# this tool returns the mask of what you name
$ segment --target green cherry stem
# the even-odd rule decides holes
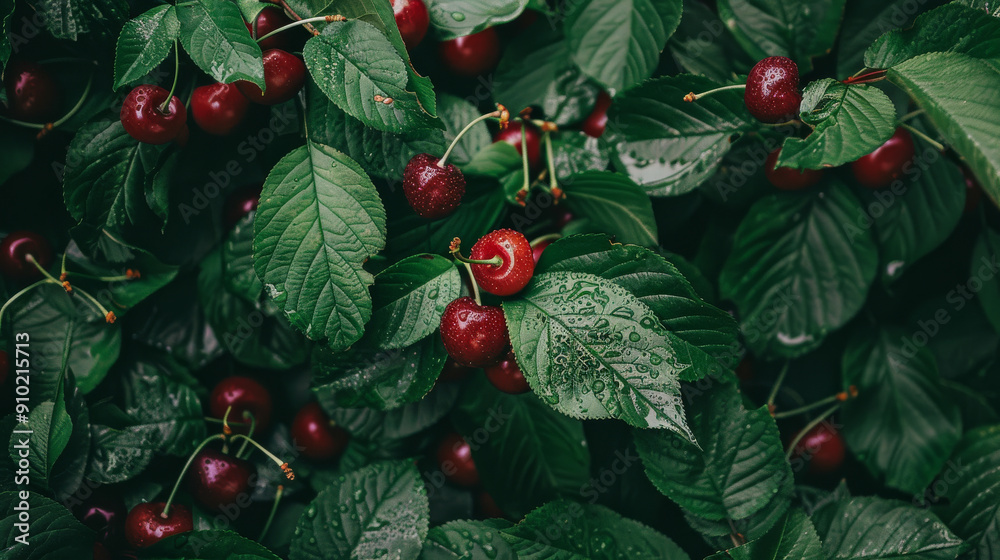
[[[216,434],[207,438],[198,445],[189,457],[178,477],[160,515],[165,520],[169,514],[169,509],[173,501],[177,491],[188,469],[197,455],[207,444],[216,439],[224,438],[224,434]]]
[[[684,98],[684,101],[692,102],[703,97],[711,95],[721,91],[737,89],[746,89],[746,84],[734,84],[736,85],[725,86],[700,93],[689,92]]]
[[[83,92],[73,107],[63,116],[59,119],[51,123],[43,124],[26,122],[4,117],[0,117],[1,120],[17,126],[45,131],[48,129],[57,127],[65,123],[77,113],[83,105],[87,99],[91,90],[93,82],[93,73],[89,77]]]
[[[795,409],[773,414],[774,419],[780,419],[789,417],[808,412],[816,408],[847,399],[845,397],[846,393],[838,393],[828,397],[807,405]]]
[[[554,241],[559,239],[563,237],[561,233],[548,233],[550,234],[543,235],[536,238],[528,244],[533,248],[539,244],[546,241]]]
[[[250,422],[250,426],[247,434],[251,437],[254,435],[256,423],[255,418],[251,412],[245,410],[244,415],[244,419],[249,415]],[[245,440],[236,455],[239,458],[243,457],[243,455],[246,450],[248,444]],[[250,455],[248,451],[247,456]],[[252,448],[250,451],[252,452]]]
[[[493,111],[493,112],[482,115],[469,123],[457,134],[443,155],[437,163],[438,167],[444,168],[451,153],[462,137],[478,123],[491,118],[501,118],[501,111]]]
[[[523,185],[521,190],[525,193],[525,199],[530,188],[531,184],[529,165],[529,160],[527,146],[527,135],[526,131],[527,127],[527,122],[522,122],[521,129],[520,140],[522,165],[522,169],[524,177]]]
[[[276,513],[284,491],[284,485],[278,485],[274,500],[269,515],[261,532],[256,542],[263,542],[264,537],[266,536]]]
[[[768,410],[773,412],[775,399],[787,374],[789,367],[789,363],[787,360],[781,369],[778,377],[768,396],[767,403]]]
[[[477,305],[482,305],[479,289],[471,268],[471,264],[467,262],[463,262],[463,266],[464,266],[469,277],[473,288],[473,293],[474,299]]]
[[[898,120],[902,123],[909,120],[915,117],[925,113],[925,109],[917,109],[904,115]]]
[[[168,114],[168,108],[177,86],[179,75],[179,49],[178,40],[174,38],[174,51],[175,67],[172,85],[164,102],[160,107],[159,111],[164,114]]]
[[[543,136],[546,149],[546,156],[549,175],[549,183],[550,191],[558,188],[558,182],[556,177],[554,159],[554,155],[551,137],[551,132],[546,131]]]
[[[8,307],[21,296],[42,285],[51,283],[50,279],[42,279],[22,289],[6,301],[0,308],[0,326],[2,326],[2,320]]]
[[[945,151],[945,146],[929,137],[929,136],[912,126],[901,122],[900,126],[906,129],[915,135],[919,137],[931,145],[939,151]]]
[[[232,440],[241,439],[245,440],[265,454],[270,459],[282,469],[289,480],[294,480],[294,473],[290,467],[289,467],[287,462],[283,461],[251,438],[242,434],[236,434],[231,437]]]
[[[323,23],[342,22],[347,21],[347,17],[340,15],[333,15],[329,16],[319,16],[298,20],[274,30],[256,39],[256,42],[260,43],[270,37],[295,27],[309,25],[313,23]]]
[[[489,265],[497,267],[501,266],[503,263],[503,259],[499,255],[489,259],[471,259],[461,255],[457,247],[451,251],[452,255],[459,261],[468,264],[474,264]]]
[[[839,402],[825,410],[802,429],[791,442],[786,452],[786,459],[790,459],[796,447],[809,431],[810,431],[822,422],[839,408],[841,404]]]

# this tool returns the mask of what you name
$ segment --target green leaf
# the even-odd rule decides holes
[[[240,219],[224,238],[221,250],[221,257],[223,270],[222,279],[228,291],[244,299],[247,303],[256,304],[260,298],[264,286],[258,277],[253,265],[252,247],[254,238],[254,217],[257,211],[252,211]]]
[[[836,78],[846,78],[866,68],[865,54],[874,41],[884,34],[896,28],[908,28],[918,14],[918,10],[909,9],[909,0],[882,0],[878,2],[853,2],[847,3],[837,51],[837,67]]]
[[[590,461],[582,422],[563,415],[553,410],[533,394],[512,395],[500,392],[483,376],[476,376],[466,384],[459,406],[451,416],[456,429],[468,439],[477,443],[472,452],[477,469],[488,493],[495,498],[500,508],[514,518],[520,518],[536,507],[556,498],[577,496],[590,479]],[[485,429],[490,436],[480,444],[476,435]]]
[[[290,560],[320,560],[328,558],[375,558],[392,556],[402,559],[415,559],[419,553],[428,529],[428,503],[423,481],[412,461],[374,464],[344,475],[318,494],[301,517],[291,544]]]
[[[566,205],[576,218],[587,219],[590,230],[614,235],[617,241],[645,246],[654,246],[658,244],[658,233],[651,202],[642,188],[626,177],[612,172],[600,171],[589,171],[563,178],[560,183],[566,192]]]
[[[708,544],[718,549],[723,549],[732,545],[732,534],[734,530],[749,541],[753,541],[763,537],[774,527],[782,521],[789,510],[792,497],[791,492],[782,492],[773,496],[771,500],[756,513],[747,518],[735,520],[710,520],[698,516],[689,511],[684,511],[684,519],[690,527],[699,533]]]
[[[1000,7],[992,3],[991,0],[954,0],[955,3],[965,5],[985,12],[994,17],[1000,17]]]
[[[653,196],[674,196],[691,191],[712,175],[730,148],[733,136],[754,130],[758,127],[757,121],[747,112],[741,91],[726,90],[692,103],[684,102],[684,96],[691,92],[699,92],[717,88],[721,84],[700,76],[683,75],[653,79],[619,96],[608,110],[607,142],[614,148],[612,163],[617,170],[626,174]]]
[[[512,21],[518,17],[528,4],[528,0],[479,0],[472,2],[465,0],[427,0],[427,9],[437,39],[442,41],[473,34],[494,26]]]
[[[483,178],[491,182],[499,183],[499,190],[510,204],[518,204],[518,193],[525,187],[522,157],[515,147],[506,142],[496,142],[488,145],[476,153],[470,161],[460,167],[467,180],[478,178]]]
[[[975,278],[981,282],[983,287],[978,292],[978,299],[986,315],[996,332],[1000,334],[1000,282],[997,278],[998,268],[997,262],[1000,257],[1000,234],[985,226],[976,242],[973,250],[971,266],[970,279]]]
[[[65,410],[72,424],[71,434],[66,445],[50,470],[48,485],[54,497],[60,500],[66,500],[80,489],[87,468],[90,461],[90,419],[88,406],[82,395],[76,391],[71,378],[71,374],[67,374],[62,392],[56,400],[56,408],[62,399],[65,403]]]
[[[276,164],[266,180],[254,224],[255,237],[253,250],[255,267],[269,294],[285,313],[292,324],[313,339],[326,339],[330,348],[335,351],[347,348],[361,337],[364,325],[371,316],[371,300],[367,289],[374,279],[363,267],[365,261],[382,249],[385,241],[385,212],[374,186],[359,166],[342,152],[309,140],[307,145],[292,151]]]
[[[872,152],[891,137],[896,128],[895,109],[890,99],[879,89],[865,85],[849,85],[827,78],[810,83],[803,92],[803,98],[800,108],[801,119],[813,129],[806,139],[791,137],[784,141],[776,166],[800,169],[816,169],[841,165],[855,160]]]
[[[710,391],[699,394],[689,404],[689,424],[697,441],[697,446],[667,431],[633,430],[636,446],[650,481],[665,495],[696,516],[710,520],[733,520],[746,518],[760,511],[777,495],[790,495],[794,478],[784,454],[778,427],[765,407],[747,411],[742,404],[742,396],[733,385],[718,382]]]
[[[57,460],[69,442],[73,427],[73,423],[66,410],[61,393],[56,401],[45,401],[33,406],[28,416],[28,422],[19,424],[10,437],[10,456],[16,463],[24,449],[23,444],[27,443],[29,456],[29,471],[32,483],[43,488],[48,488],[50,475]],[[31,434],[20,434],[16,431],[29,432]]]
[[[442,383],[422,399],[399,408],[383,412],[370,408],[340,408],[333,400],[333,394],[328,392],[319,392],[316,396],[330,418],[354,436],[373,441],[401,439],[422,431],[433,425],[447,415],[456,401],[459,393],[457,385],[453,383]]]
[[[170,5],[163,5],[154,7],[131,20],[126,24],[118,38],[115,57],[114,71],[115,75],[113,90],[140,79],[153,70],[169,55],[180,32],[180,26],[175,7]]]
[[[407,89],[408,75],[405,63],[388,39],[372,25],[360,20],[352,20],[328,26],[321,35],[314,37],[307,42],[303,53],[306,65],[320,90],[340,108],[366,125],[379,130],[398,134],[425,128],[432,128],[441,124],[421,104],[418,97]],[[385,98],[393,100],[385,104]]]
[[[0,492],[0,534],[4,535],[5,541],[0,546],[4,552],[4,560],[45,560],[53,558],[85,558],[93,554],[94,532],[81,524],[65,506],[37,493],[21,490],[28,495],[25,501],[19,492]],[[28,530],[18,527],[19,515],[26,511],[30,521]]]
[[[997,530],[1000,519],[1000,472],[996,469],[1000,461],[1000,426],[994,425],[975,429],[965,434],[952,456],[937,478],[943,482],[944,494],[938,497],[948,500],[935,509],[950,529],[969,543],[973,552],[972,557],[983,560],[996,557],[1000,550],[1000,535]]]
[[[119,279],[104,282],[90,280],[86,278],[70,276],[73,286],[85,288],[107,307],[115,312],[118,317],[124,316],[126,312],[160,290],[175,278],[180,267],[163,263],[150,253],[136,247],[128,247],[128,259],[119,263],[110,263],[87,257],[76,243],[70,243],[66,250],[67,270],[99,277],[110,277]],[[138,271],[139,277],[131,279],[127,278],[128,270]]]
[[[11,30],[10,25],[10,20],[15,10],[15,5],[14,0],[0,0],[0,70],[5,68],[12,51],[12,47],[9,34]],[[6,89],[4,87],[0,96],[0,101],[6,103]]]
[[[170,364],[160,359],[155,362],[150,357],[133,360],[123,377],[125,397],[125,413],[135,419],[135,423],[131,425],[132,431],[139,431],[143,436],[135,442],[144,441],[147,430],[150,437],[155,439],[158,450],[171,455],[187,456],[206,435],[206,428],[200,400],[193,389],[171,378]]]
[[[823,551],[830,560],[853,560],[858,558],[894,560],[902,558],[918,558],[922,560],[954,560],[965,547],[962,541],[957,537],[931,512],[902,502],[875,497],[855,497],[832,503],[818,510],[812,517],[815,527],[823,542]]]
[[[734,245],[720,275],[720,296],[735,302],[740,312],[741,328],[747,344],[755,355],[790,358],[803,354],[819,346],[826,334],[846,324],[863,306],[877,270],[877,250],[869,230],[853,231],[844,226],[863,213],[860,203],[845,185],[832,181],[829,185],[802,193],[778,193],[764,197],[752,206],[736,232]]]
[[[254,22],[262,11],[267,7],[267,4],[258,0],[236,0],[236,3],[239,8],[244,19],[248,22]]]
[[[746,75],[755,62],[742,49],[716,14],[705,4],[697,0],[685,0],[683,7],[684,13],[676,32],[669,40],[670,53],[680,68],[689,73],[703,76],[718,82],[727,82],[739,75]]]
[[[463,559],[484,560],[517,560],[518,557],[513,548],[504,539],[499,529],[490,525],[488,521],[471,521],[457,520],[430,529],[424,542],[420,560],[459,560]]]
[[[607,169],[610,162],[610,148],[598,139],[589,136],[581,131],[561,131],[552,141],[553,149],[552,165],[553,163],[556,178],[567,177],[587,171],[603,171]]]
[[[377,346],[384,349],[401,348],[412,344],[426,337],[438,328],[445,306],[461,295],[462,281],[454,262],[449,258],[422,253],[397,262],[377,275],[372,290],[373,307],[372,318],[367,330],[370,337],[374,337]]]
[[[618,418],[633,426],[669,429],[692,441],[693,437],[684,417],[680,396],[679,379],[689,367],[697,371],[706,365],[679,354],[651,310],[626,290],[611,282],[590,274],[567,272],[552,272],[535,276],[520,298],[504,302],[504,309],[511,341],[517,361],[535,393],[558,411],[576,418]]]
[[[919,107],[926,111],[926,116],[950,146],[958,153],[973,172],[989,196],[995,201],[1000,199],[1000,143],[994,142],[1000,133],[1000,70],[996,64],[981,60],[959,53],[932,53],[915,57],[891,69],[888,74],[890,80],[906,91]]]
[[[101,38],[108,39],[111,32],[117,33],[121,25],[128,18],[129,8],[126,0],[40,0],[35,7],[38,12],[38,18],[55,38],[76,41],[81,35],[93,32]]]
[[[910,493],[921,493],[941,469],[961,435],[961,419],[959,409],[943,393],[933,355],[925,348],[915,348],[908,342],[910,333],[900,328],[861,329],[854,335],[846,348],[842,365],[844,386],[857,385],[859,396],[845,403],[842,415],[843,433],[850,448],[876,476],[884,479],[887,485]]]
[[[651,77],[658,64],[659,55],[681,20],[682,0],[583,0],[572,4],[563,26],[573,60],[583,72],[605,86],[613,95]]]
[[[479,109],[468,100],[452,95],[442,93],[438,99],[439,107],[439,115],[445,127],[443,134],[444,142],[440,150],[427,153],[438,154],[443,154],[444,150],[468,124],[480,115]],[[468,162],[479,152],[491,144],[492,139],[485,120],[474,125],[461,137],[449,156],[449,160],[459,166]]]
[[[516,525],[501,532],[521,560],[539,560],[553,558],[603,560],[626,558],[633,560],[689,560],[689,556],[669,538],[638,522],[624,518],[607,508],[597,505],[587,505],[565,500],[552,501],[532,512]]]
[[[483,236],[500,224],[506,213],[503,190],[495,188],[484,188],[482,184],[474,184],[470,183],[462,203],[455,212],[444,218],[437,220],[428,220],[415,214],[402,195],[396,194],[397,214],[389,221],[392,225],[387,247],[391,257],[400,258],[417,253],[446,253],[451,240],[455,237],[470,241]]]
[[[264,73],[261,49],[252,38],[246,27],[239,8],[234,3],[202,0],[197,1],[177,7],[177,16],[180,23],[180,40],[185,50],[197,66],[218,82],[229,83],[245,79],[264,90]]]
[[[991,59],[1000,63],[1000,21],[983,11],[970,8],[957,3],[950,3],[919,15],[911,27],[892,31],[880,37],[870,46],[865,54],[865,66],[871,68],[891,68],[914,57],[931,52],[955,52],[982,59]]]
[[[155,431],[141,427],[134,429],[118,429],[103,425],[91,425],[91,434],[92,458],[88,464],[87,478],[97,483],[110,484],[121,482],[134,478],[147,468],[159,446],[159,441]]]
[[[144,550],[144,554],[157,559],[202,560],[281,560],[278,556],[263,546],[232,531],[212,530],[198,530],[184,533],[161,540]]]
[[[812,68],[812,58],[829,52],[834,45],[844,8],[845,0],[820,1],[780,0],[720,0],[717,5],[720,18],[753,60],[759,60],[769,56],[785,56],[794,60],[803,74]]]
[[[705,560],[755,560],[761,558],[776,560],[826,560],[822,550],[822,544],[809,518],[799,509],[791,510],[784,520],[769,531],[763,537],[709,557]]]

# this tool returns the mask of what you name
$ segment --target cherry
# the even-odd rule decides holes
[[[571,222],[573,221],[575,217],[569,210],[564,210],[556,214],[554,221],[555,228],[561,231]]]
[[[292,438],[295,444],[305,457],[316,460],[327,460],[342,454],[347,445],[350,435],[341,427],[332,425],[329,418],[317,402],[310,402],[301,408],[293,420],[291,431]]]
[[[24,230],[10,232],[0,243],[0,272],[12,279],[22,281],[34,280],[43,277],[42,273],[31,263],[26,259],[30,254],[40,266],[47,269],[52,264],[53,254],[52,249],[48,241],[43,237],[33,232]]]
[[[9,62],[4,72],[4,84],[7,94],[9,113],[12,118],[28,122],[39,123],[49,122],[54,117],[59,105],[59,89],[49,73],[44,67],[34,62],[23,60],[18,60]]]
[[[808,462],[808,471],[812,474],[828,474],[838,469],[844,461],[845,455],[845,443],[840,433],[831,425],[827,423],[821,423],[807,432],[797,445],[793,453],[793,458],[801,458]]]
[[[160,501],[152,503],[141,503],[134,506],[127,516],[125,523],[125,536],[128,543],[135,548],[145,548],[169,536],[194,530],[192,512],[186,506],[172,503],[167,518],[161,515],[166,504]]]
[[[255,36],[249,22],[244,23],[254,39],[265,36],[273,31],[292,23],[292,20],[286,16],[284,12],[280,8],[272,7],[264,7],[256,18],[256,34]],[[290,39],[289,32],[293,30],[287,30],[257,43],[262,51],[274,49],[293,50],[295,46]]]
[[[500,45],[499,38],[494,28],[490,27],[471,35],[456,38],[439,43],[439,54],[445,66],[455,74],[466,76],[476,76],[492,70],[500,59]]]
[[[536,241],[532,248],[532,256],[533,260],[536,265],[545,249],[552,243],[553,239],[545,239],[541,241]]]
[[[244,216],[257,209],[262,190],[262,185],[251,185],[239,189],[231,194],[227,199],[225,203],[224,214],[224,223],[227,231],[232,229]]]
[[[523,128],[528,155],[529,167],[532,169],[539,169],[542,163],[541,154],[541,134],[538,128],[533,125],[522,127],[522,122],[511,122],[507,127],[496,134],[493,139],[494,142],[506,142],[515,147],[519,155],[523,156],[522,151],[521,137]]]
[[[464,296],[450,302],[443,313],[440,325],[442,340],[446,351],[457,363],[472,367],[483,367],[497,362],[510,345],[509,338],[502,309],[496,306],[485,306],[477,304],[473,298]]]
[[[492,496],[485,491],[481,491],[476,498],[476,509],[479,515],[484,519],[497,518],[505,518],[506,514],[499,507]]]
[[[89,498],[82,502],[78,502],[73,506],[72,510],[76,518],[96,533],[100,543],[114,546],[123,537],[124,523],[127,513],[124,501],[120,495],[98,487]]]
[[[444,364],[442,371],[438,378],[438,381],[445,382],[456,382],[464,380],[472,370],[473,368],[459,364],[453,359],[449,357]]]
[[[449,163],[442,167],[438,166],[439,158],[424,153],[413,156],[404,169],[403,180],[403,191],[408,202],[419,216],[430,219],[436,219],[449,215],[458,207],[465,192],[466,182],[460,170],[454,165]]]
[[[457,485],[468,487],[475,487],[479,482],[479,476],[472,455],[471,447],[459,433],[451,433],[442,440],[437,449],[437,460],[439,468],[448,480]]]
[[[611,104],[612,99],[607,92],[601,91],[598,96],[594,107],[591,112],[586,118],[581,125],[581,130],[589,136],[596,138],[601,137],[605,131],[607,122],[607,111]]]
[[[911,134],[905,129],[899,126],[893,135],[886,142],[869,154],[858,159],[851,164],[851,169],[857,181],[867,188],[876,189],[886,187],[902,175],[904,166],[914,158],[915,152],[915,146]]]
[[[812,169],[798,170],[784,167],[776,168],[775,165],[780,153],[781,147],[770,153],[766,159],[764,171],[765,175],[769,182],[780,190],[795,191],[804,189],[815,184],[821,179],[823,174],[822,170],[812,170]]]
[[[234,457],[212,449],[202,449],[194,458],[186,475],[190,492],[199,503],[211,509],[218,510],[223,507],[232,505],[243,495],[250,496],[250,478],[256,471],[254,465],[248,461]]]
[[[419,44],[426,34],[430,23],[428,9],[422,0],[391,0],[395,21],[407,50],[411,51]]]
[[[761,60],[752,68],[748,76],[744,96],[745,103],[750,113],[759,120],[766,123],[781,123],[798,115],[802,97],[798,90],[799,78],[798,69],[794,61],[786,57],[772,56]]]
[[[983,191],[981,186],[971,171],[967,167],[963,166],[961,168],[966,187],[966,197],[963,212],[967,214],[971,213],[980,205],[983,195]]]
[[[191,110],[194,120],[202,129],[210,134],[222,136],[229,134],[243,119],[249,107],[249,102],[236,86],[232,84],[217,83],[198,87],[194,90],[191,100]]]
[[[278,49],[271,49],[263,52],[264,79],[266,88],[263,92],[256,84],[243,80],[235,82],[238,89],[252,102],[264,105],[273,105],[287,101],[293,98],[305,83],[306,67],[300,58],[286,51]]]
[[[497,260],[500,264],[471,264],[472,273],[480,287],[493,294],[501,296],[513,295],[523,289],[531,279],[534,271],[534,261],[531,247],[524,235],[511,229],[502,229],[493,231],[479,239],[471,249],[471,259],[475,261]]]
[[[213,390],[210,396],[210,413],[217,418],[223,418],[228,407],[232,407],[228,419],[232,426],[234,432],[245,433],[249,432],[249,424],[244,425],[236,424],[241,422],[248,423],[250,418],[244,418],[244,411],[252,414],[255,421],[255,431],[264,430],[269,424],[272,411],[272,401],[269,392],[258,382],[247,377],[239,376],[231,376],[220,381]]]
[[[127,133],[137,140],[149,144],[164,144],[177,138],[185,125],[187,116],[185,107],[177,96],[171,97],[166,113],[160,109],[168,95],[168,91],[158,86],[146,84],[137,86],[125,98],[120,114],[121,122]]]
[[[529,391],[530,387],[516,361],[512,351],[508,351],[507,355],[497,363],[486,367],[485,372],[488,379],[496,388],[506,393],[513,394],[520,394]]]

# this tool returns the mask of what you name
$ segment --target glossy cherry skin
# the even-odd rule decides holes
[[[240,500],[241,495],[247,495],[242,501],[249,499],[250,489],[250,478],[256,471],[254,465],[248,461],[225,454],[220,451],[206,448],[200,451],[195,457],[186,475],[188,487],[195,500],[207,508],[218,510],[224,506],[229,506]]]
[[[581,130],[589,136],[596,138],[601,137],[605,131],[607,123],[607,111],[611,104],[612,99],[607,92],[601,91],[598,96],[594,107],[591,112],[581,124]]]
[[[253,30],[249,22],[245,22],[247,29],[255,39],[264,36],[273,31],[292,23],[281,9],[274,7],[265,7],[258,15],[256,21],[256,35],[253,34]],[[257,43],[263,52],[273,49],[294,50],[294,45],[289,36],[298,31],[295,29],[289,29]]]
[[[522,151],[522,128],[525,132],[525,144],[527,149],[529,165],[530,169],[539,169],[542,163],[541,148],[541,133],[537,127],[530,125],[523,127],[521,122],[511,122],[507,127],[496,134],[493,139],[494,142],[506,142],[511,145],[517,150],[518,154],[523,156]]]
[[[239,189],[231,194],[226,200],[224,210],[224,224],[227,231],[232,229],[244,216],[257,209],[262,191],[262,185],[250,185]]]
[[[532,257],[536,265],[541,257],[545,249],[552,243],[552,239],[546,239],[541,241],[536,242],[532,247]]]
[[[263,53],[264,77],[266,87],[264,92],[255,84],[242,80],[236,82],[236,86],[243,95],[252,102],[264,105],[273,105],[293,99],[305,82],[306,68],[303,62],[299,57],[280,49],[272,49]]]
[[[915,146],[911,135],[906,129],[899,127],[887,141],[871,153],[858,159],[851,164],[852,172],[859,183],[870,189],[879,189],[888,186],[903,175],[904,166],[913,160],[915,153]]]
[[[484,368],[488,379],[498,390],[511,394],[519,394],[530,391],[530,387],[516,361],[512,351],[508,351],[507,355],[496,364]]]
[[[449,215],[458,207],[465,192],[466,182],[460,170],[449,162],[443,168],[437,165],[440,159],[425,153],[414,155],[405,167],[403,177],[403,192],[410,205],[419,216],[430,219],[437,219]]]
[[[88,499],[73,505],[72,510],[77,519],[96,533],[99,542],[113,546],[123,540],[124,534],[124,524],[127,514],[125,504],[121,496],[104,488],[96,488]]]
[[[36,262],[46,269],[52,264],[53,254],[51,246],[45,238],[33,232],[22,230],[10,232],[0,243],[0,272],[8,278],[19,281],[28,281],[40,279],[43,275],[34,265],[27,260],[27,255],[32,255]]]
[[[472,457],[472,452],[470,446],[462,436],[457,433],[453,433],[446,436],[439,444],[436,455],[439,468],[448,480],[457,485],[467,487],[476,487],[479,482],[479,475]]]
[[[751,70],[748,76],[744,96],[745,103],[750,113],[761,122],[770,123],[781,123],[798,115],[802,97],[798,90],[799,76],[797,65],[790,58],[774,56],[759,61]]]
[[[766,158],[764,172],[766,177],[771,184],[780,190],[795,191],[804,189],[817,183],[821,179],[823,174],[822,170],[799,170],[784,167],[778,168],[774,168],[780,153],[780,148],[771,152]]]
[[[163,539],[173,535],[193,530],[193,518],[190,509],[181,504],[171,504],[168,516],[164,519],[161,515],[165,506],[164,502],[138,503],[129,513],[125,522],[125,536],[128,543],[135,548],[146,548]]]
[[[34,123],[42,123],[49,122],[54,118],[59,107],[59,88],[47,70],[42,66],[36,63],[24,60],[12,60],[4,70],[4,84],[7,94],[9,115],[14,119]]]
[[[430,22],[428,9],[422,0],[391,0],[395,20],[405,46],[408,51],[416,47],[426,35]]]
[[[204,131],[214,135],[223,136],[228,134],[241,123],[249,107],[249,102],[236,86],[232,84],[217,83],[198,87],[194,90],[191,100],[191,111],[193,119]]]
[[[809,431],[798,443],[792,456],[794,458],[800,458],[808,462],[808,473],[820,475],[832,473],[842,465],[846,455],[844,438],[832,425],[823,422]]]
[[[160,108],[166,99],[169,92],[161,87],[153,85],[140,85],[133,89],[126,97],[120,112],[121,122],[127,133],[140,142],[151,144],[165,144],[178,137],[186,123],[187,113],[183,104],[177,96],[172,96],[166,112],[162,112]]]
[[[440,326],[442,341],[447,352],[457,363],[472,367],[484,367],[497,362],[504,354],[510,344],[503,312],[500,307],[478,305],[472,297],[464,296],[450,302],[443,313]]]
[[[501,265],[483,264],[471,264],[473,276],[481,288],[493,294],[503,296],[511,295],[518,292],[526,286],[533,276],[535,262],[533,256],[531,247],[524,235],[511,229],[502,229],[493,231],[479,239],[471,250],[471,260],[489,260],[499,257],[502,261]]]
[[[348,444],[349,434],[341,427],[332,425],[329,418],[317,402],[310,402],[301,408],[294,418],[291,429],[291,434],[295,445],[305,457],[315,460],[327,460],[341,455]]]
[[[249,425],[237,425],[232,423],[241,422],[249,422],[243,415],[244,411],[251,413],[255,420],[255,433],[265,429],[269,424],[273,408],[271,396],[267,390],[259,383],[251,378],[239,376],[233,376],[224,379],[217,384],[211,394],[209,403],[211,415],[216,418],[223,418],[228,407],[232,407],[228,419],[234,432],[245,433],[249,432]]]
[[[500,41],[495,29],[491,27],[474,34],[445,41],[439,44],[439,55],[445,66],[453,73],[464,76],[476,76],[492,70],[500,59]]]

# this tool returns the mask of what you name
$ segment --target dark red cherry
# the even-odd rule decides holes
[[[869,154],[858,159],[851,164],[852,172],[859,183],[868,188],[875,189],[884,188],[902,176],[906,165],[913,160],[915,153],[915,146],[911,134],[905,129],[900,126],[886,142]]]
[[[460,170],[449,162],[443,167],[438,166],[439,158],[423,153],[413,156],[404,169],[403,180],[403,191],[408,202],[419,216],[430,219],[436,219],[449,215],[458,207],[465,192],[466,182]]]
[[[302,60],[298,57],[283,50],[277,49],[272,49],[263,53],[264,77],[266,87],[264,92],[255,84],[242,80],[235,82],[240,92],[252,102],[264,105],[273,105],[293,99],[305,82],[306,68]]]
[[[72,511],[76,518],[96,533],[99,542],[112,546],[120,545],[124,538],[124,525],[127,513],[124,501],[120,495],[104,487],[99,487],[85,500],[77,503],[72,507]]]
[[[341,455],[348,444],[349,435],[343,428],[333,425],[326,414],[317,402],[311,402],[302,407],[296,415],[291,428],[291,433],[294,443],[304,456],[316,460],[327,460]]]
[[[538,128],[530,124],[523,128],[521,122],[511,122],[507,127],[496,134],[493,139],[494,142],[506,142],[515,147],[519,155],[522,155],[522,129],[526,132],[524,133],[527,150],[529,163],[529,167],[534,170],[540,168],[542,163],[541,152],[541,134]]]
[[[422,0],[391,0],[395,21],[407,50],[411,50],[419,44],[426,34],[430,21],[427,7]]]
[[[798,115],[802,97],[798,90],[799,78],[798,68],[794,61],[786,57],[772,56],[759,61],[751,70],[747,79],[744,97],[747,108],[754,117],[764,123],[778,123],[786,121]]]
[[[493,294],[503,296],[511,295],[518,292],[526,286],[533,276],[535,262],[533,258],[532,249],[524,235],[511,229],[502,229],[493,231],[479,239],[471,249],[471,260],[488,260],[500,258],[500,265],[486,264],[471,264],[472,273],[481,288]]]
[[[291,19],[287,17],[281,9],[276,7],[264,7],[256,18],[256,36],[249,22],[244,23],[254,39],[265,36],[273,31],[292,23]],[[291,39],[291,35],[302,31],[292,28],[257,43],[262,51],[274,49],[281,49],[287,51],[294,50],[296,45]]]
[[[465,76],[476,76],[492,70],[500,59],[500,45],[499,38],[494,28],[491,27],[477,33],[445,41],[439,44],[439,54],[444,65],[453,73]]]
[[[824,422],[813,428],[800,440],[793,453],[792,458],[799,458],[808,462],[808,471],[813,474],[828,474],[837,470],[842,464],[846,455],[844,438],[830,423]]]
[[[210,395],[210,411],[212,416],[216,418],[223,418],[228,407],[233,407],[228,418],[234,432],[245,433],[249,431],[249,419],[244,417],[244,411],[252,414],[255,421],[255,433],[265,429],[269,424],[272,412],[272,400],[268,391],[259,383],[251,378],[240,376],[233,376],[224,379],[217,384]],[[243,425],[235,424],[239,422],[247,423]]]
[[[488,380],[498,389],[506,393],[513,394],[520,394],[529,391],[530,387],[515,359],[513,352],[509,351],[505,357],[496,364],[484,368]]]
[[[766,177],[771,184],[780,190],[793,191],[804,189],[817,183],[821,179],[823,174],[822,170],[814,170],[810,169],[800,170],[785,167],[775,168],[775,165],[780,153],[780,147],[770,153],[766,159],[764,171]]]
[[[256,472],[254,465],[248,461],[225,454],[220,451],[206,448],[200,451],[195,457],[186,475],[189,490],[196,500],[205,507],[215,510],[241,502],[249,504],[250,490],[250,479]]]
[[[442,340],[446,351],[457,363],[472,367],[485,367],[498,361],[510,345],[509,337],[502,309],[495,306],[485,306],[477,304],[473,298],[466,296],[450,302],[443,313],[440,325]]]
[[[161,87],[149,84],[137,86],[127,95],[121,109],[120,118],[125,131],[138,141],[150,144],[165,144],[178,137],[186,123],[187,113],[183,104],[177,96],[172,96],[165,112],[160,110],[169,92]]]
[[[53,254],[51,246],[45,238],[33,232],[24,230],[10,232],[0,243],[0,271],[8,278],[19,281],[28,281],[42,278],[42,273],[27,259],[28,255],[32,256],[37,263],[46,269],[52,264]]]
[[[199,127],[210,134],[221,136],[227,135],[237,126],[241,123],[249,107],[249,102],[234,84],[217,83],[198,87],[194,90],[191,100],[191,107],[192,117]]]
[[[224,211],[224,223],[227,231],[232,229],[243,217],[257,209],[262,190],[262,185],[250,185],[239,189],[231,194],[226,201]]]
[[[125,521],[125,534],[127,542],[135,548],[146,548],[163,539],[173,535],[193,530],[193,518],[190,509],[181,504],[171,504],[167,517],[162,516],[165,502],[152,502],[150,503],[141,503],[132,508]]]
[[[601,137],[605,131],[607,123],[607,111],[611,104],[612,99],[607,92],[601,91],[598,96],[594,108],[581,125],[581,130],[589,136],[596,138]]]
[[[437,450],[437,460],[439,468],[448,480],[457,485],[468,487],[473,487],[479,484],[479,476],[474,463],[470,446],[462,436],[457,433],[452,433],[445,437],[440,443]]]
[[[532,256],[534,261],[536,265],[545,249],[552,243],[552,239],[545,239],[541,241],[536,241],[534,245],[532,245]]]
[[[59,108],[60,90],[47,70],[37,63],[24,60],[11,60],[4,70],[3,82],[6,90],[9,114],[13,119],[35,123],[45,123],[55,119]]]

